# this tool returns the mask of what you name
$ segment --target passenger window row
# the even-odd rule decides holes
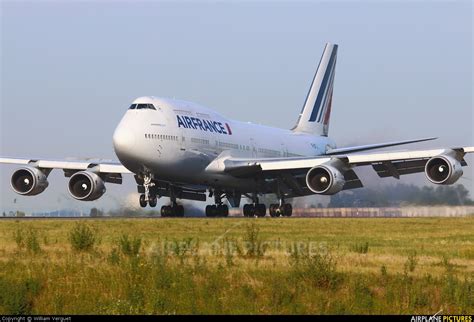
[[[191,142],[199,144],[202,144],[209,145],[209,140],[205,139],[193,138],[191,138]]]
[[[224,142],[219,141],[218,144],[219,147],[222,147],[232,149],[239,149],[239,145],[237,144],[232,143]]]
[[[248,146],[231,143],[226,142],[216,141],[216,146],[226,148],[240,150],[249,151],[250,149],[250,147]]]
[[[145,134],[145,138],[148,139],[168,140],[171,141],[178,141],[178,136],[167,135],[159,134]]]
[[[261,153],[263,153],[270,156],[281,156],[281,152],[279,151],[274,150],[270,149],[262,148],[258,148],[258,152]]]

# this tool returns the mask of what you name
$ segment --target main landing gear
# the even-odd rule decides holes
[[[279,204],[271,204],[269,208],[269,213],[271,217],[287,216],[288,217],[292,215],[292,205],[288,203],[283,203]]]
[[[256,193],[252,197],[253,203],[251,204],[245,204],[243,207],[243,213],[245,217],[264,217],[266,214],[266,208],[265,204],[263,204],[259,203],[259,200]]]
[[[184,207],[181,205],[179,205],[175,202],[173,202],[172,205],[166,206],[162,206],[161,209],[161,217],[184,217]]]
[[[253,200],[253,204],[245,204],[243,208],[243,213],[245,217],[264,217],[266,214],[266,207],[264,204],[260,204],[258,198],[255,193],[252,198]],[[271,204],[269,207],[269,213],[271,217],[275,217],[284,216],[288,217],[292,215],[292,205],[288,203],[285,203],[283,198],[280,198],[279,204]]]
[[[212,191],[210,192],[210,196],[211,198],[214,194],[215,204],[213,205],[207,205],[205,211],[207,217],[228,217],[229,213],[229,209],[227,205],[223,204],[222,199],[223,195],[219,192]]]
[[[245,217],[264,217],[266,214],[266,208],[265,204],[262,204],[257,203],[253,204],[245,204],[243,207],[243,213]]]
[[[208,217],[227,217],[229,213],[229,209],[227,205],[207,205],[205,210],[207,218]]]

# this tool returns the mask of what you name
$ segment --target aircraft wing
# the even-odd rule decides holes
[[[332,155],[345,153],[349,153],[360,152],[370,150],[396,146],[409,144],[422,142],[429,141],[437,139],[435,136],[430,138],[426,138],[411,140],[399,141],[383,143],[374,144],[358,146],[338,148],[334,149],[331,149],[326,152],[327,155]]]
[[[121,174],[132,173],[127,169],[118,161],[98,159],[71,160],[67,159],[60,160],[33,158],[16,158],[0,157],[0,164],[15,164],[35,167],[51,171],[53,169],[62,169],[66,177],[69,177],[77,171],[89,170],[94,172],[104,174],[104,178],[106,182],[115,183],[121,183]]]
[[[447,155],[457,160],[463,166],[467,165],[464,159],[465,153],[474,153],[474,147],[457,147],[459,148],[402,151],[371,153],[352,153],[306,157],[278,158],[247,158],[249,159],[228,157],[217,159],[209,165],[208,170],[221,171],[241,178],[260,176],[266,179],[278,179],[285,184],[287,189],[292,191],[294,197],[313,193],[306,186],[305,178],[308,170],[318,165],[329,164],[333,165],[344,173],[345,184],[343,190],[363,187],[362,183],[353,170],[354,167],[371,165],[380,178],[389,177],[398,178],[403,175],[415,173],[424,172],[427,161],[434,157]]]

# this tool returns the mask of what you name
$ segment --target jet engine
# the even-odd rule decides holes
[[[99,198],[104,194],[106,190],[104,182],[101,177],[96,174],[92,172],[84,171],[80,171],[72,175],[69,181],[68,187],[69,191],[73,198],[83,201],[91,201],[95,200]]]
[[[21,195],[36,195],[44,191],[48,186],[47,176],[44,172],[37,168],[33,167],[22,167],[14,172],[11,178],[11,185],[13,190],[17,193]]]
[[[306,183],[308,188],[315,193],[318,194],[332,195],[342,190],[345,183],[344,176],[340,170],[333,166],[324,164],[323,165],[315,166],[309,170],[306,176]]]
[[[433,183],[438,184],[449,185],[454,183],[462,176],[463,172],[461,163],[459,161],[448,155],[439,155],[441,156],[434,157],[428,160],[425,166],[425,173],[428,179]]]

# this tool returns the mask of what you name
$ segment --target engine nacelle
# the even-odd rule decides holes
[[[33,167],[22,167],[14,172],[11,178],[11,185],[13,190],[17,193],[21,195],[36,195],[42,192],[47,188],[49,184],[47,180],[47,176],[44,172],[37,168]]]
[[[345,183],[344,176],[341,171],[333,166],[322,164],[324,165],[315,166],[309,170],[306,176],[306,183],[308,188],[315,193],[318,194],[332,195],[342,190]]]
[[[92,201],[97,199],[101,197],[106,191],[105,185],[103,180],[96,174],[92,172],[84,171],[80,171],[72,175],[69,181],[68,187],[69,191],[73,198],[83,201]]]
[[[462,176],[463,172],[461,164],[459,161],[448,155],[442,155],[440,156],[434,157],[428,160],[425,166],[425,173],[428,179],[433,183],[438,184],[449,185],[454,183]]]

